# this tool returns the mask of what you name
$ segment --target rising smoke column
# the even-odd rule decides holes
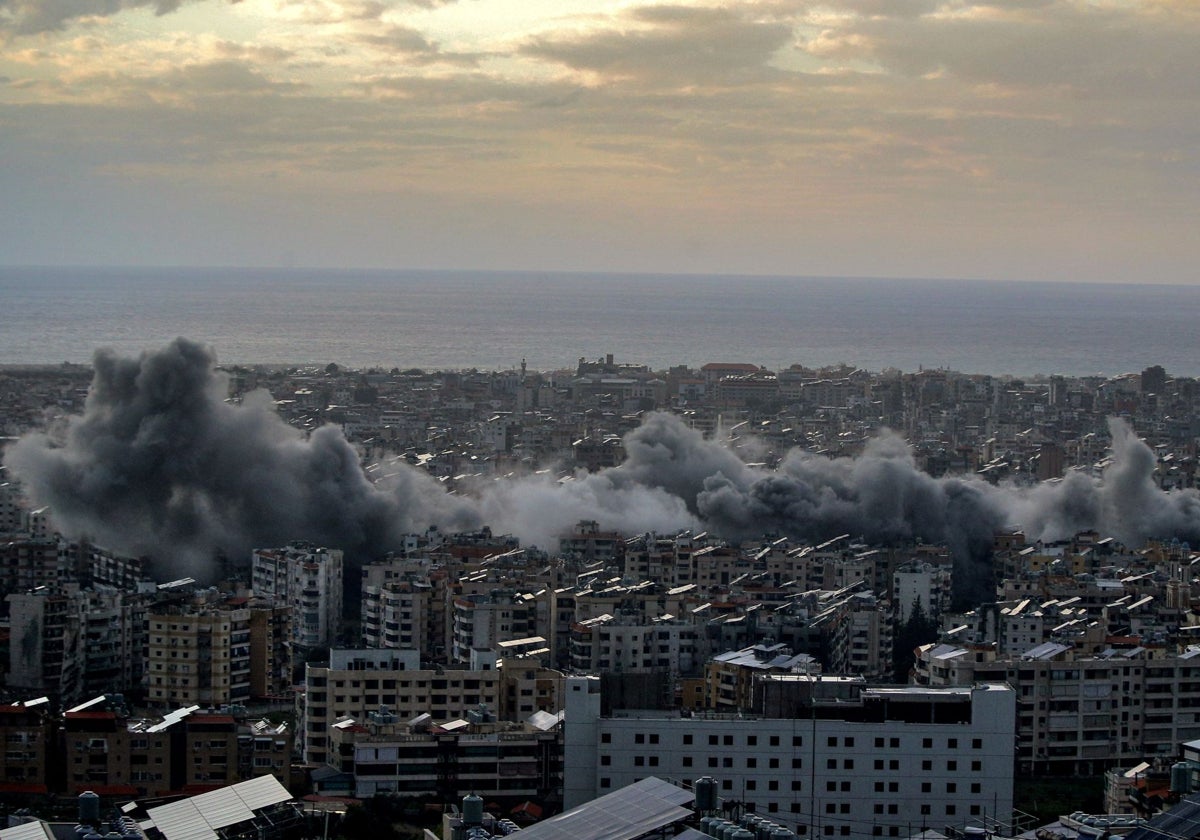
[[[101,349],[95,354],[93,383],[82,415],[71,418],[60,440],[39,433],[22,438],[5,453],[5,461],[36,503],[50,505],[56,522],[69,537],[87,537],[105,546],[137,554],[150,554],[170,568],[205,578],[215,551],[242,559],[252,547],[276,545],[300,539],[343,548],[352,555],[375,552],[397,543],[399,535],[434,520],[467,528],[478,524],[471,506],[442,492],[433,480],[413,470],[396,477],[389,492],[371,484],[360,467],[356,451],[335,427],[320,428],[308,438],[279,419],[266,392],[249,395],[242,406],[225,403],[225,376],[214,370],[215,358],[206,346],[181,338],[162,349],[130,360]]]

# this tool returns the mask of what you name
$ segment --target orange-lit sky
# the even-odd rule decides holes
[[[619,0],[0,0],[0,262],[8,264],[181,264],[415,267],[905,276],[1200,283],[1200,0],[1016,0],[985,3],[926,0],[757,0],[654,2]]]

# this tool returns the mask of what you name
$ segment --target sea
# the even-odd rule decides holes
[[[794,364],[816,367],[843,363],[873,371],[895,368],[907,372],[933,368],[997,375],[1115,375],[1161,364],[1170,375],[1200,376],[1200,287],[1188,285],[1132,285],[954,280],[543,272],[332,270],[317,269],[0,267],[0,365],[87,363],[101,346],[131,357],[183,336],[210,344],[221,364],[338,365],[351,368],[514,369],[524,360],[532,370],[559,370],[612,353],[616,361],[661,368],[715,362],[749,362],[776,370]]]

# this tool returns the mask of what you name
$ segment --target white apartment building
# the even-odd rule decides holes
[[[594,673],[606,671],[621,672],[651,670],[667,671],[674,675],[694,673],[700,666],[698,655],[705,626],[678,620],[668,615],[648,622],[639,615],[610,615],[606,614],[572,625],[570,641],[570,658],[572,670]]]
[[[968,686],[980,681],[1005,681],[1013,687],[1017,696],[1018,766],[1022,772],[1095,774],[1114,766],[1134,764],[1146,757],[1174,755],[1179,743],[1200,738],[1200,647],[1190,647],[1176,656],[1144,648],[1112,649],[1095,656],[1080,656],[1068,645],[1048,641],[1018,656],[996,657],[992,650],[942,644],[923,646],[917,660],[916,679],[928,686]]]
[[[341,550],[316,547],[307,543],[295,542],[281,549],[257,549],[252,553],[251,584],[256,596],[291,607],[293,611],[292,640],[295,646],[302,649],[324,647],[334,642],[342,624],[343,606],[343,554]]]
[[[602,717],[598,678],[568,677],[566,705],[564,807],[570,808],[650,776],[683,780],[709,775],[718,780],[720,797],[741,803],[798,833],[823,837],[909,837],[928,827],[1007,824],[1012,817],[1015,692],[998,684],[956,689],[930,689],[921,687],[859,688],[852,698],[820,700],[821,692],[847,693],[837,679],[793,676],[766,680],[806,682],[800,687],[819,696],[772,718],[759,715],[680,716],[679,712],[617,711]]]
[[[951,594],[951,568],[918,561],[914,561],[900,565],[892,574],[892,599],[897,623],[901,625],[907,622],[915,605],[919,603],[921,610],[927,618],[937,618],[949,607]]]
[[[298,696],[297,727],[303,742],[299,747],[306,763],[331,763],[330,738],[333,725],[348,719],[364,723],[382,709],[402,723],[427,714],[432,722],[443,723],[464,718],[484,706],[505,720],[522,720],[542,705],[558,705],[562,674],[521,660],[507,661],[485,656],[470,669],[422,669],[415,650],[332,649],[329,664],[306,665],[305,691]]]

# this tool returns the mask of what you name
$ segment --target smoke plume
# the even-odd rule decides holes
[[[1154,455],[1123,422],[1112,421],[1113,461],[1101,480],[1080,473],[1029,488],[992,485],[973,477],[932,477],[919,469],[906,442],[890,432],[875,438],[858,457],[828,458],[794,450],[775,470],[749,466],[720,441],[707,439],[671,414],[653,414],[624,441],[628,459],[618,467],[559,481],[541,475],[491,482],[462,495],[450,494],[423,472],[401,464],[377,482],[368,478],[352,445],[332,426],[306,436],[280,420],[267,393],[250,394],[240,405],[224,401],[226,382],[207,347],[181,338],[164,348],[133,360],[98,351],[92,387],[82,415],[71,418],[61,435],[30,434],[9,448],[4,460],[37,504],[50,506],[63,533],[131,553],[151,555],[178,571],[205,578],[214,552],[245,558],[251,547],[277,545],[299,539],[345,549],[351,557],[373,557],[399,545],[401,535],[436,525],[446,530],[488,526],[548,549],[581,518],[628,533],[703,528],[735,540],[770,533],[817,540],[845,533],[883,542],[909,537],[950,544],[961,572],[986,587],[991,581],[981,563],[998,528],[1022,528],[1030,539],[1059,539],[1090,528],[1135,546],[1152,537],[1200,538],[1200,495],[1193,491],[1162,492],[1153,484]]]

